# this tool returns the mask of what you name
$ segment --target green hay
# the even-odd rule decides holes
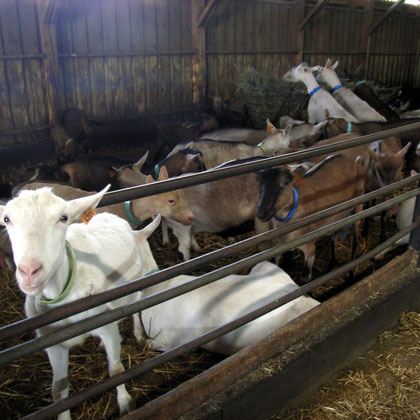
[[[297,119],[307,120],[307,107],[309,99],[306,89],[303,83],[291,83],[278,79],[271,79],[265,78],[253,68],[247,67],[240,76],[238,85],[238,89],[246,101],[251,119],[255,128],[265,128],[267,118],[271,120],[276,125],[281,115],[289,115]]]

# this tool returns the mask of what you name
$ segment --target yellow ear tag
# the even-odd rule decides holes
[[[296,174],[295,177],[295,184],[298,185],[303,183],[304,181],[303,177],[299,174]]]
[[[80,217],[80,221],[86,224],[88,224],[93,217],[95,216],[96,212],[94,209],[91,208],[82,213]]]
[[[266,129],[268,133],[269,132],[273,131],[274,127],[274,126],[270,124],[269,126],[268,124]]]
[[[115,176],[116,174],[116,172],[114,171],[109,171],[109,175],[111,178]]]

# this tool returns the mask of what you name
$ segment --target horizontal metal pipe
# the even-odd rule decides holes
[[[413,190],[397,197],[319,229],[313,231],[300,237],[256,254],[239,261],[215,270],[209,273],[199,276],[192,280],[183,284],[147,297],[128,305],[114,309],[72,324],[57,331],[49,333],[29,341],[4,350],[0,354],[0,366],[42,350],[64,341],[105,325],[116,321],[180,295],[204,286],[221,278],[269,259],[295,248],[307,242],[313,241],[319,237],[328,235],[346,226],[401,202],[417,194],[419,191]]]
[[[212,330],[189,342],[143,362],[115,376],[108,378],[97,384],[87,389],[72,394],[63,400],[52,404],[25,417],[26,420],[41,420],[53,416],[70,409],[88,400],[114,388],[119,385],[148,372],[186,353],[192,352],[199,347],[210,342],[223,335],[238,328],[295,299],[308,293],[318,287],[349,271],[364,262],[372,258],[381,252],[393,243],[420,225],[420,220],[416,220],[412,225],[393,236],[362,256],[343,266],[315,280],[284,296],[280,297],[271,303],[246,314],[224,325]]]
[[[141,290],[181,274],[185,274],[202,267],[219,259],[229,257],[255,246],[264,241],[270,240],[323,219],[337,213],[351,208],[359,204],[368,202],[380,196],[385,195],[395,190],[400,189],[420,179],[420,174],[418,174],[377,190],[322,211],[294,222],[228,246],[224,248],[176,265],[172,267],[151,275],[135,280],[127,284],[61,306],[41,315],[16,322],[0,328],[0,341],[29,332],[41,327],[111,301]]]
[[[420,174],[402,180],[394,184],[369,193],[341,204],[332,207],[294,222],[228,246],[224,248],[176,265],[151,275],[145,276],[129,283],[61,306],[51,310],[44,314],[17,322],[0,328],[0,341],[8,338],[29,332],[46,325],[60,320],[100,305],[144,289],[181,274],[185,274],[202,267],[219,259],[232,256],[242,251],[255,246],[264,241],[270,240],[323,219],[337,213],[351,208],[359,204],[364,203],[391,192],[396,189],[400,189],[420,179]]]
[[[117,203],[137,198],[145,197],[173,190],[239,175],[252,172],[263,169],[282,164],[286,164],[311,158],[317,156],[335,152],[392,136],[404,133],[420,128],[420,123],[415,123],[403,127],[399,127],[349,140],[343,141],[339,143],[316,147],[303,151],[295,152],[255,161],[221,168],[214,168],[201,172],[172,178],[167,180],[155,182],[151,184],[136,186],[106,193],[98,207]]]

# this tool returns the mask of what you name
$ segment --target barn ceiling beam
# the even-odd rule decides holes
[[[318,0],[317,4],[314,7],[310,12],[303,20],[299,25],[299,31],[303,31],[308,24],[318,15],[329,2],[331,0]]]
[[[210,0],[205,7],[201,13],[198,19],[198,27],[205,27],[211,17],[215,12],[219,6],[221,4],[222,0]]]
[[[391,14],[404,4],[405,0],[399,0],[392,4],[392,5],[380,19],[371,27],[369,31],[369,35],[371,35],[389,18]]]

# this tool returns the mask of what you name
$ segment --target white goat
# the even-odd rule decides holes
[[[359,122],[356,118],[341,106],[332,96],[332,95],[320,87],[312,72],[318,68],[310,68],[306,63],[302,63],[297,66],[292,68],[283,76],[283,80],[290,82],[303,82],[306,86],[310,98],[308,106],[308,122],[312,124],[319,123],[330,117],[333,118],[343,118],[347,121],[356,123]]]
[[[159,350],[168,350],[192,340],[206,332],[273,301],[299,288],[286,272],[274,264],[265,261],[256,265],[248,275],[231,275],[205,286],[142,311],[141,316],[152,347]],[[203,346],[208,350],[227,355],[232,354],[247,346],[255,343],[272,333],[291,320],[318,305],[317,301],[309,297],[303,296]],[[143,230],[141,245],[138,239],[142,262],[151,271],[157,267],[146,238],[157,228],[159,221],[155,220]],[[172,287],[191,281],[195,277],[187,275],[182,275],[143,290],[145,296],[151,295]]]
[[[318,81],[328,84],[331,88],[331,93],[340,105],[353,115],[361,122],[379,121],[386,122],[387,120],[366,102],[361,99],[351,90],[343,86],[335,71],[335,70],[338,65],[338,60],[332,66],[330,58],[328,58],[325,67],[320,66],[316,66],[312,68],[319,72],[317,78]]]
[[[12,245],[18,285],[26,295],[25,310],[27,317],[32,317],[46,312],[50,309],[125,283],[148,273],[144,267],[137,247],[135,234],[126,221],[114,215],[106,213],[97,215],[87,224],[77,223],[82,213],[97,206],[104,194],[110,185],[99,193],[67,202],[53,194],[49,187],[33,191],[22,191],[19,195],[4,206],[0,206],[0,223],[6,226]],[[68,373],[69,349],[82,343],[87,336],[92,335],[100,338],[106,350],[110,376],[122,372],[124,368],[120,360],[120,336],[117,323],[115,322],[46,349],[53,372],[52,394],[55,401],[65,398],[69,394]],[[138,298],[139,292],[109,304],[94,308],[37,330],[38,337],[64,327],[72,323],[103,312],[109,307],[121,306],[132,302]],[[129,411],[131,398],[123,384],[117,387],[119,409],[121,413]],[[138,340],[143,340],[143,333],[138,314],[134,315],[134,334]],[[71,418],[67,411],[59,415],[60,420]]]
[[[416,195],[402,202],[398,209],[396,217],[396,224],[399,231],[403,230],[412,224],[413,222],[414,213],[416,200]],[[410,234],[408,234],[403,237],[387,248],[376,256],[375,259],[382,259],[385,255],[399,246],[404,245],[408,245],[410,238]],[[411,177],[417,174],[417,172],[413,170],[410,173]]]

